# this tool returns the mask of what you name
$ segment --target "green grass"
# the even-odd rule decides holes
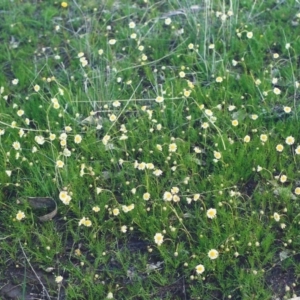
[[[65,9],[56,1],[2,0],[0,6],[1,15],[0,34],[0,87],[1,170],[0,174],[1,234],[0,282],[3,287],[8,281],[21,285],[24,300],[31,284],[26,275],[33,269],[43,273],[46,279],[43,299],[65,295],[67,299],[104,299],[112,293],[115,299],[272,299],[278,297],[288,299],[300,294],[299,277],[300,172],[299,91],[299,57],[298,27],[300,6],[294,1],[206,1],[131,1],[70,1]],[[50,212],[53,208],[36,209],[30,204],[27,197],[51,197],[57,204],[58,212],[52,220],[42,222],[37,218]],[[21,282],[14,282],[8,274],[17,264],[25,276]],[[219,256],[213,260],[208,254],[214,248]],[[154,238],[157,233],[164,236],[161,244]],[[200,264],[206,269],[202,273],[196,269]],[[281,253],[288,253],[288,258],[280,260]],[[63,276],[62,283],[56,283],[57,276]],[[209,218],[208,211],[217,213]]]

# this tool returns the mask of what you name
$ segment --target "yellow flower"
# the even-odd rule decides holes
[[[282,152],[284,148],[282,144],[278,144],[276,147],[276,149],[278,152]]]
[[[190,50],[194,49],[194,44],[190,43],[188,46],[188,50],[189,48]]]
[[[136,25],[132,20],[129,24],[129,28],[133,29],[134,27],[135,29]]]
[[[278,222],[279,222],[280,218],[280,215],[279,214],[275,212],[273,215],[275,221]]]
[[[59,195],[60,200],[66,205],[69,205],[71,200],[72,199],[70,195],[68,195],[67,191],[61,191]]]
[[[177,148],[177,145],[174,143],[173,143],[169,145],[169,152],[176,152]]]
[[[163,242],[163,240],[164,236],[160,233],[156,233],[154,237],[155,244],[156,243],[159,247]]]
[[[296,195],[300,195],[300,187],[296,187],[294,191],[294,192]]]
[[[109,135],[105,135],[102,140],[103,144],[106,145],[107,145],[108,141],[110,140],[110,136]]]
[[[191,93],[191,91],[189,90],[184,90],[184,93],[183,93],[185,97],[189,97]]]
[[[83,217],[79,222],[79,226],[83,225],[87,227],[89,227],[93,224],[92,223],[88,218]]]
[[[137,168],[140,170],[144,170],[146,167],[146,163],[142,162],[138,164]]]
[[[205,267],[201,264],[200,264],[195,267],[196,271],[197,274],[201,274],[205,271]]]
[[[281,90],[278,88],[274,88],[273,90],[274,94],[278,95],[281,94]]]
[[[238,120],[233,120],[232,122],[232,126],[237,126],[238,124]]]
[[[171,201],[173,199],[173,195],[169,192],[168,191],[164,193],[163,198],[165,201]]]
[[[290,145],[294,144],[295,140],[294,137],[290,136],[289,135],[286,139],[286,143],[289,145]]]
[[[137,34],[136,33],[132,33],[130,36],[130,38],[135,39],[137,38]]]
[[[173,196],[173,201],[175,202],[179,202],[180,200],[180,198],[177,194]]]
[[[179,74],[180,79],[181,78],[184,78],[185,76],[185,72],[181,71]]]
[[[251,138],[249,137],[251,136],[247,135],[244,137],[244,142],[247,143],[249,142]]]
[[[215,259],[219,256],[219,252],[217,250],[213,249],[211,249],[208,253],[208,257],[213,260],[214,259]]]
[[[172,187],[171,189],[171,193],[174,194],[180,193],[179,192],[179,188],[177,187]]]
[[[250,39],[253,37],[253,33],[251,32],[247,32],[247,38]]]
[[[68,7],[68,3],[66,2],[61,2],[61,7],[66,8]]]
[[[146,168],[151,170],[155,168],[154,167],[153,163],[147,163],[146,166]]]
[[[24,113],[24,111],[20,109],[20,110],[17,111],[17,115],[21,117]]]
[[[207,129],[209,127],[209,123],[208,122],[204,122],[201,126],[203,129]]]
[[[81,250],[79,248],[74,251],[76,256],[80,256],[81,254]]]
[[[120,209],[116,208],[114,209],[113,210],[113,215],[115,216],[119,215],[119,210]]]
[[[264,134],[262,134],[260,135],[260,139],[262,142],[266,142],[268,140],[268,136]]]
[[[207,217],[211,219],[215,218],[217,213],[217,210],[212,208],[210,208],[207,212]]]
[[[205,114],[210,117],[213,116],[213,112],[209,109],[205,109]]]
[[[62,276],[58,276],[55,278],[55,282],[59,284],[60,283],[63,281],[63,277]]]
[[[100,210],[99,206],[96,206],[91,209],[95,212],[99,212]]]
[[[162,175],[163,172],[161,171],[163,170],[157,169],[152,173],[156,176],[158,176]]]
[[[162,146],[159,144],[156,145],[157,150],[162,151]]]
[[[218,159],[218,161],[221,157],[221,153],[216,151],[214,151],[214,155],[215,159]]]
[[[89,219],[85,219],[84,224],[83,225],[87,227],[91,227],[92,223]]]
[[[25,213],[19,210],[16,216],[16,218],[19,222],[20,221],[25,218]]]
[[[74,141],[77,145],[78,144],[81,143],[82,139],[81,135],[77,134],[76,136],[75,134]]]
[[[150,193],[146,192],[148,193],[144,193],[143,195],[143,199],[147,201],[148,200],[150,199]]]
[[[286,182],[287,178],[287,176],[285,175],[281,175],[280,178],[280,182],[282,183]]]
[[[196,201],[200,199],[200,194],[196,194],[193,196],[193,200]]]
[[[157,103],[162,103],[164,100],[165,99],[161,96],[157,96],[155,100]]]
[[[126,233],[127,231],[127,227],[128,226],[125,225],[121,226],[121,231],[122,233]]]
[[[107,42],[111,45],[113,45],[117,42],[116,41],[115,39],[111,39]]]
[[[45,140],[43,136],[35,136],[35,140],[38,144],[43,145],[45,142]]]
[[[66,126],[65,129],[66,132],[68,133],[72,131],[72,128],[70,126]]]
[[[49,138],[51,141],[55,140],[56,136],[55,134],[51,133],[50,132]]]
[[[56,166],[59,168],[63,168],[64,166],[64,162],[60,160],[56,161]]]
[[[34,89],[37,93],[40,89],[40,86],[39,85],[35,85],[34,88]]]
[[[17,141],[13,143],[13,148],[18,151],[19,150],[21,150],[21,146],[19,142]]]
[[[166,18],[165,20],[165,24],[168,25],[170,25],[172,21],[171,18]]]

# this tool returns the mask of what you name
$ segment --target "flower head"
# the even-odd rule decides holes
[[[276,147],[276,149],[278,152],[282,152],[284,148],[282,144],[278,144]]]
[[[137,27],[136,26],[135,22],[131,21],[129,24],[129,28],[133,29],[133,28]]]
[[[215,159],[219,160],[221,157],[221,153],[216,151],[214,151],[214,155]]]
[[[25,218],[25,213],[19,210],[16,216],[16,218],[19,222],[20,221]]]
[[[207,217],[211,219],[215,218],[217,214],[217,210],[212,208],[210,208],[207,212]]]
[[[99,212],[100,210],[99,206],[95,206],[91,209],[95,212]]]
[[[58,276],[55,278],[55,282],[59,284],[60,283],[63,281],[63,277],[62,276]]]
[[[211,249],[208,253],[208,257],[213,260],[217,258],[218,258],[219,254],[219,252],[217,250],[213,249]]]
[[[78,144],[81,143],[82,139],[81,135],[77,134],[76,136],[75,134],[74,141],[77,145]]]
[[[35,92],[38,92],[40,90],[40,86],[38,85],[36,85],[33,87]]]
[[[294,191],[294,192],[296,195],[300,195],[300,187],[296,187]]]
[[[159,247],[163,242],[164,236],[160,233],[156,233],[154,237],[155,244],[156,243]]]
[[[247,38],[250,39],[253,37],[253,32],[247,32]]]
[[[120,215],[119,214],[120,212],[118,208],[114,208],[113,211],[112,211],[114,216]]]
[[[147,201],[150,199],[150,193],[146,192],[148,193],[144,193],[143,195],[143,199]]]
[[[111,39],[107,42],[111,45],[113,45],[117,42],[116,41],[115,39]]]
[[[288,136],[285,141],[287,143],[285,144],[292,145],[293,145],[295,141],[294,137],[290,136]]]
[[[171,18],[166,18],[165,20],[165,24],[168,25],[170,25],[172,21]]]
[[[69,205],[70,202],[72,198],[71,197],[68,193],[67,191],[61,191],[59,194],[59,198],[65,205]]]
[[[57,160],[56,162],[56,166],[59,168],[63,168],[64,166],[64,162],[60,160]]]
[[[38,145],[43,145],[45,142],[45,140],[43,136],[35,136],[35,139],[36,143],[40,144]]]
[[[243,140],[244,140],[245,143],[248,143],[250,140],[252,138],[248,135],[246,135]]]
[[[15,142],[14,142],[12,146],[13,146],[14,149],[18,151],[19,150],[21,150],[21,146],[19,142],[17,141]]]
[[[79,221],[79,226],[83,225],[87,227],[91,227],[92,223],[88,218],[84,217]]]
[[[200,264],[195,267],[196,271],[197,274],[201,274],[205,271],[205,267],[201,264]]]
[[[276,211],[273,215],[275,221],[278,222],[280,221],[280,216]]]
[[[167,191],[167,192],[164,193],[163,198],[165,201],[172,201],[173,197],[172,193],[171,193]]]
[[[164,100],[165,99],[161,96],[157,96],[155,100],[157,103],[162,103]]]
[[[266,142],[268,140],[268,136],[266,134],[262,134],[260,135],[260,139],[262,142]]]
[[[169,152],[176,152],[177,148],[177,145],[175,143],[171,143],[169,146]]]
[[[274,94],[278,95],[281,94],[281,90],[280,89],[275,87],[273,90]]]

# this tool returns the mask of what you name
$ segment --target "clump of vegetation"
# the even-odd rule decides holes
[[[0,75],[1,202],[1,285],[11,284],[13,290],[21,284],[18,293],[24,297],[30,292],[46,299],[154,299],[270,299],[278,297],[291,298],[300,293],[297,281],[299,275],[300,156],[299,107],[299,57],[300,45],[297,41],[300,5],[293,1],[278,2],[270,1],[194,1],[111,1],[75,0],[71,2],[3,0],[0,4],[2,14],[0,64],[3,71]],[[4,297],[12,297],[6,290],[1,290]]]

